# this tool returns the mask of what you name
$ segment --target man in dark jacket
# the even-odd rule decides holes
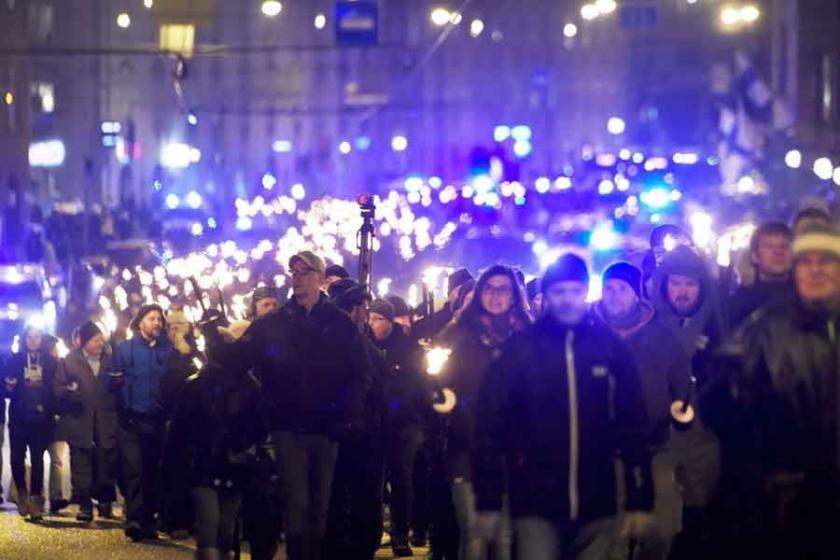
[[[83,522],[93,521],[92,497],[97,499],[100,517],[113,517],[112,503],[115,499],[116,440],[117,420],[117,394],[109,388],[108,373],[111,369],[111,357],[104,352],[105,342],[100,329],[91,321],[79,328],[80,348],[72,351],[61,363],[55,378],[54,391],[61,412],[60,431],[70,444],[72,486],[79,499],[80,510],[77,519]]]
[[[337,440],[350,434],[358,428],[363,409],[368,366],[359,331],[347,315],[330,302],[321,290],[325,270],[323,261],[311,252],[305,251],[294,256],[289,263],[294,294],[292,300],[277,311],[255,321],[233,348],[229,365],[234,368],[253,368],[263,387],[265,419],[277,452],[278,466],[284,492],[287,524],[287,553],[290,560],[320,558],[325,533],[331,486],[338,452]]]
[[[637,372],[628,348],[610,331],[587,312],[588,272],[585,263],[577,256],[565,255],[548,268],[542,281],[545,317],[510,339],[482,386],[478,409],[476,491],[482,526],[491,524],[501,508],[504,483],[499,478],[505,464],[508,470],[508,489],[517,540],[517,557],[532,560],[554,560],[569,557],[589,559],[605,558],[614,537],[614,518],[616,511],[615,452],[619,450],[624,461],[627,490],[626,511],[637,512],[626,519],[628,532],[640,534],[649,524],[653,498],[649,455],[646,443],[646,417]]]
[[[412,330],[412,334],[416,340],[427,339],[433,338],[443,330],[452,320],[454,316],[456,303],[460,294],[460,287],[474,279],[467,269],[462,269],[455,270],[448,278],[448,295],[446,304],[439,310],[420,320],[415,323]]]
[[[374,344],[383,352],[388,375],[385,380],[386,418],[386,446],[387,476],[391,486],[392,547],[396,556],[412,556],[408,540],[413,506],[413,471],[417,454],[423,439],[423,422],[426,412],[431,409],[431,388],[427,386],[425,376],[421,373],[422,357],[418,346],[394,323],[395,313],[393,306],[386,300],[376,300],[371,304],[369,322]]]
[[[798,234],[794,242],[794,278],[797,290],[797,301],[764,311],[764,315],[747,327],[732,348],[741,360],[742,369],[736,379],[734,392],[745,413],[748,427],[743,445],[751,451],[753,469],[740,489],[745,496],[751,491],[760,497],[752,509],[764,511],[764,530],[752,544],[751,556],[771,559],[794,558],[827,559],[836,557],[836,521],[840,516],[840,433],[837,373],[840,369],[840,320],[840,232],[834,226],[815,225]]]
[[[639,373],[643,397],[649,424],[649,443],[651,447],[655,500],[653,530],[641,544],[642,548],[637,553],[637,558],[666,559],[672,541],[678,530],[677,521],[681,512],[681,501],[675,481],[675,459],[669,446],[671,423],[671,406],[674,401],[687,399],[691,383],[691,362],[671,331],[659,321],[651,305],[640,298],[642,272],[627,262],[617,262],[603,272],[603,299],[592,309],[629,347]]]
[[[18,509],[21,515],[33,521],[40,521],[43,515],[44,498],[43,493],[43,482],[44,470],[43,456],[55,433],[54,406],[52,395],[52,385],[57,365],[55,360],[50,354],[41,329],[31,325],[26,327],[21,346],[21,351],[14,354],[7,360],[5,374],[5,393],[0,397],[5,403],[5,396],[10,399],[9,412],[10,459],[14,483],[18,492]],[[31,482],[27,486],[25,464],[27,448],[30,454],[31,468]]]
[[[120,393],[118,442],[126,498],[126,536],[135,541],[157,538],[155,519],[159,498],[157,487],[166,420],[160,397],[161,382],[172,347],[166,335],[163,310],[156,304],[142,306],[131,324],[133,337],[119,345],[115,350],[113,385]]]
[[[782,301],[791,301],[795,293],[795,289],[791,280],[793,233],[786,224],[779,222],[769,222],[759,227],[753,235],[750,246],[750,261],[754,268],[755,278],[751,284],[739,287],[727,302],[730,328],[736,328],[756,310],[767,304],[776,304]]]
[[[688,430],[674,433],[671,442],[677,461],[677,479],[682,489],[683,505],[683,528],[674,545],[676,558],[702,558],[708,556],[713,537],[710,511],[718,494],[721,470],[721,452],[718,437],[710,428],[709,421],[713,408],[706,397],[714,392],[716,381],[711,374],[715,349],[724,341],[725,325],[718,292],[704,260],[691,247],[679,246],[665,255],[653,278],[652,302],[659,318],[674,335],[682,348],[692,361],[692,372],[697,384],[697,396],[692,398],[700,413]]]

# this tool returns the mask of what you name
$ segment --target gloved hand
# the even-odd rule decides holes
[[[621,536],[641,540],[650,535],[653,530],[654,520],[653,515],[647,512],[628,512],[625,516],[621,530]]]
[[[482,540],[489,541],[494,540],[500,529],[502,519],[502,515],[500,511],[481,511],[477,513],[475,525],[477,534]]]

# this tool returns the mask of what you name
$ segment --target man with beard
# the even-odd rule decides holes
[[[697,382],[698,396],[692,400],[699,410],[699,416],[688,430],[674,433],[671,439],[677,462],[677,479],[682,489],[683,503],[683,529],[674,545],[676,558],[704,558],[708,556],[713,534],[710,512],[717,496],[721,467],[721,453],[718,438],[707,425],[712,407],[707,403],[706,396],[712,394],[715,387],[711,373],[715,351],[724,339],[725,333],[723,315],[716,287],[704,260],[688,246],[679,246],[665,255],[653,278],[652,302],[660,319],[675,336],[683,350],[692,359],[692,373]]]
[[[114,359],[114,374],[111,381],[120,392],[118,444],[125,491],[126,536],[135,542],[146,539],[157,539],[155,516],[159,503],[158,486],[159,469],[166,421],[160,398],[160,385],[172,347],[165,333],[164,311],[157,304],[148,304],[141,307],[131,324],[133,337],[117,346]]]
[[[678,530],[681,511],[679,492],[674,479],[675,467],[674,455],[669,446],[671,423],[671,406],[674,401],[686,399],[691,383],[691,363],[678,341],[665,325],[658,319],[652,306],[641,298],[641,271],[627,262],[618,262],[608,267],[603,274],[603,298],[592,310],[629,346],[638,370],[649,426],[649,442],[652,454],[652,467],[655,493],[653,530],[640,543],[636,559],[666,559],[671,543]],[[626,543],[620,541],[620,547],[627,551]]]

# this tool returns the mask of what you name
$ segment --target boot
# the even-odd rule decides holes
[[[112,503],[108,502],[100,502],[97,507],[98,511],[99,517],[105,519],[114,519],[113,508]]]
[[[222,560],[220,553],[217,548],[203,548],[197,550],[195,556],[195,560]]]
[[[30,501],[27,492],[18,492],[17,501],[18,512],[20,516],[24,517],[28,517]]]
[[[35,522],[39,522],[43,520],[43,498],[40,496],[31,496],[29,500],[29,520]]]
[[[393,553],[395,557],[409,557],[413,556],[413,552],[409,545],[407,536],[403,534],[392,534],[392,542],[391,544]]]

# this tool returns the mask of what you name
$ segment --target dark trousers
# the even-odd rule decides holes
[[[416,457],[422,442],[422,433],[419,428],[404,430],[388,438],[386,456],[387,476],[391,489],[391,500],[392,534],[397,537],[408,537],[413,505],[413,476]]]
[[[270,486],[270,480],[261,481],[254,481],[244,494],[241,514],[245,536],[248,541],[252,560],[273,560],[279,546],[279,539],[283,528],[280,499]]]
[[[198,550],[212,548],[218,549],[223,555],[233,550],[236,544],[236,525],[242,500],[241,493],[202,486],[193,489],[192,494],[194,510],[196,515],[195,536]]]
[[[419,449],[415,463],[413,477],[413,491],[412,526],[415,534],[424,537],[427,535],[430,523],[429,514],[429,489],[430,469],[429,458],[430,452],[427,445],[423,444]]]
[[[115,475],[117,451],[113,448],[109,449],[103,449],[96,446],[89,448],[83,448],[71,446],[71,482],[79,501],[80,508],[89,511],[92,507],[92,499],[96,499],[100,505],[115,501]]]
[[[126,523],[136,523],[145,528],[154,528],[154,520],[158,507],[158,485],[161,451],[162,428],[149,422],[133,419],[129,421],[121,419],[119,430],[119,454],[122,471],[125,500]]]
[[[13,478],[21,499],[25,493],[34,496],[42,496],[43,492],[44,466],[43,456],[53,437],[53,427],[50,421],[42,419],[34,419],[10,423],[9,427],[10,443],[10,458]],[[27,447],[29,448],[31,465],[30,482],[30,487],[27,493],[25,461]]]
[[[283,495],[284,513],[287,525],[287,555],[290,560],[320,560],[323,542],[327,527],[327,517],[331,490],[339,445],[323,436],[285,432],[274,432],[272,436],[276,450],[280,480]]]

